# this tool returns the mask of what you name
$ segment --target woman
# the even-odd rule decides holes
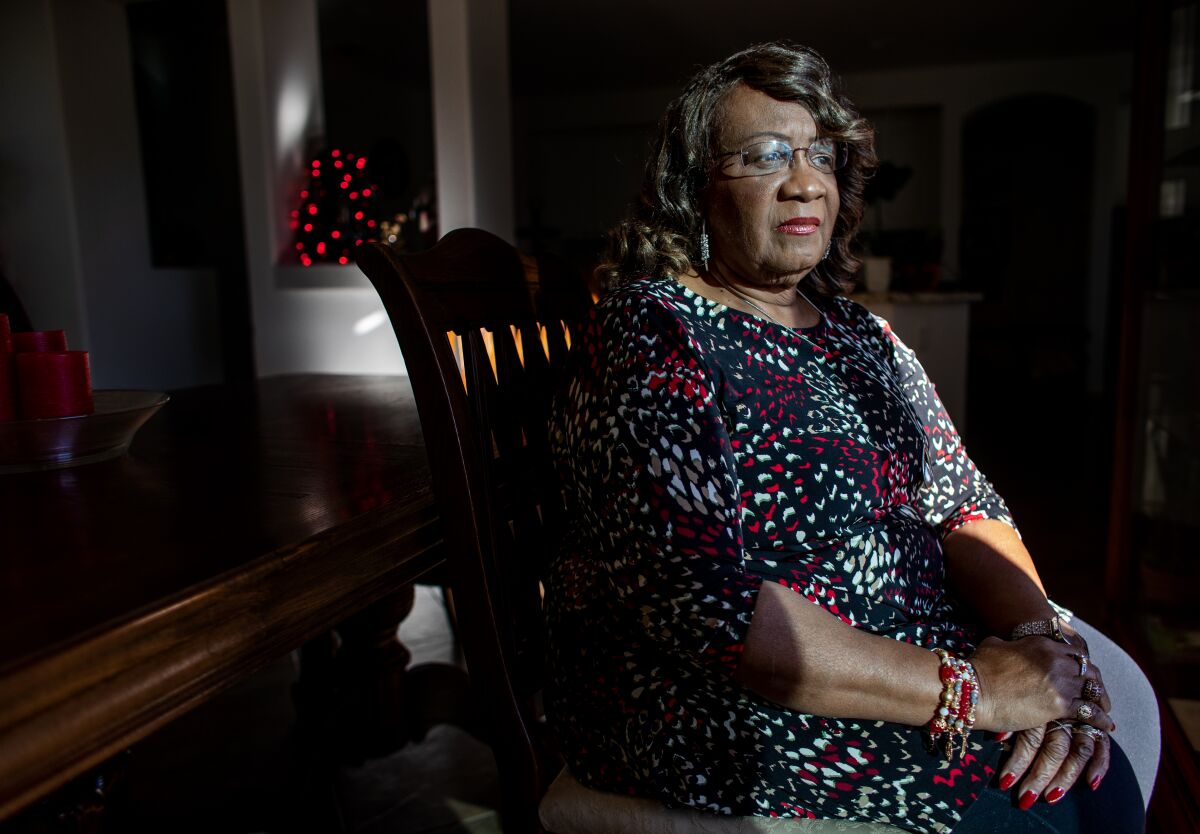
[[[812,49],[770,43],[749,49],[700,72],[663,118],[637,210],[613,232],[609,285],[575,352],[577,366],[556,410],[551,437],[574,515],[548,584],[551,678],[548,706],[572,773],[585,785],[725,814],[861,819],[918,831],[1039,830],[1043,818],[1065,831],[1104,814],[1105,831],[1141,830],[1141,807],[1128,765],[1110,740],[1109,696],[1081,638],[1058,620],[1002,501],[975,469],[917,360],[883,322],[843,296],[858,264],[849,247],[863,211],[862,190],[876,163],[871,128],[834,88],[827,65]],[[1015,733],[1005,757],[998,736]]]

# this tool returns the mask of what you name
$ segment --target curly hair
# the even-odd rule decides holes
[[[820,295],[834,295],[851,290],[860,261],[849,248],[863,216],[865,184],[877,166],[873,128],[844,96],[824,59],[814,49],[784,42],[772,42],[752,46],[696,73],[682,94],[670,104],[660,122],[644,174],[640,197],[630,216],[609,232],[608,253],[596,273],[609,288],[644,275],[679,276],[699,260],[698,243],[701,226],[700,201],[716,159],[719,112],[725,96],[740,83],[780,101],[797,102],[810,112],[821,134],[847,145],[848,164],[835,173],[841,201],[828,257],[805,277],[805,285]]]

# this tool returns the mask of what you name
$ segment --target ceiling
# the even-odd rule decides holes
[[[513,92],[519,95],[578,90],[623,89],[680,85],[697,67],[719,59],[746,45],[766,40],[789,39],[818,48],[838,73],[878,69],[1054,57],[1132,50],[1137,26],[1135,0],[1006,0],[1002,3],[965,0],[925,0],[916,4],[877,0],[787,4],[774,0],[592,0],[509,0]]]

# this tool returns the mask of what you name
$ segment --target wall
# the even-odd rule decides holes
[[[159,270],[151,265],[124,6],[103,0],[23,0],[5,5],[0,15],[0,47],[6,63],[2,75],[22,82],[5,84],[0,95],[0,112],[6,114],[0,134],[0,236],[5,269],[37,328],[66,328],[72,347],[91,350],[94,386],[163,389],[218,381],[221,375],[213,273],[200,270]]]
[[[0,76],[7,80],[0,87],[0,217],[0,266],[27,308],[35,327],[67,329],[75,344],[85,348],[89,341],[81,293],[80,256],[63,112],[59,100],[58,50],[49,0],[20,0],[5,4],[0,14]]]
[[[0,8],[0,73],[21,82],[0,87],[0,262],[38,327],[68,329],[73,346],[91,350],[97,387],[174,388],[220,381],[221,371],[215,276],[208,270],[155,269],[151,263],[124,4],[105,0],[13,0]],[[288,237],[287,219],[308,138],[321,134],[322,115],[315,0],[228,0],[250,281],[258,372],[403,373],[403,361],[374,291],[355,268],[314,270],[293,281],[297,268],[276,265]],[[431,13],[434,74],[463,73],[454,89],[434,99],[435,117],[441,123],[470,125],[464,135],[453,129],[439,133],[439,173],[465,172],[440,201],[444,228],[477,224],[510,238],[513,232],[508,114],[506,4],[501,0],[447,0],[459,13],[453,21]]]
[[[305,371],[347,373],[403,373],[403,360],[374,290],[356,268],[279,266],[277,260],[289,238],[288,215],[305,162],[304,148],[323,128],[315,0],[228,0],[238,116],[244,207],[258,369],[260,375]],[[507,65],[505,13],[504,0],[439,0],[429,6],[440,227],[443,231],[464,225],[482,226],[510,238],[512,234],[507,75],[496,68]]]
[[[215,272],[210,269],[163,269],[152,265],[125,6],[101,0],[52,0],[60,56],[61,94],[75,203],[77,234],[94,384],[99,387],[140,387],[161,389],[220,382],[222,374]],[[203,187],[201,183],[177,183],[179,188]]]

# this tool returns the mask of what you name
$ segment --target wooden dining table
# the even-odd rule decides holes
[[[441,564],[441,536],[418,417],[407,378],[396,376],[291,375],[267,378],[245,387],[210,386],[172,392],[171,400],[138,432],[128,453],[114,460],[70,468],[0,476],[0,821],[109,759],[264,665],[305,644]]]

